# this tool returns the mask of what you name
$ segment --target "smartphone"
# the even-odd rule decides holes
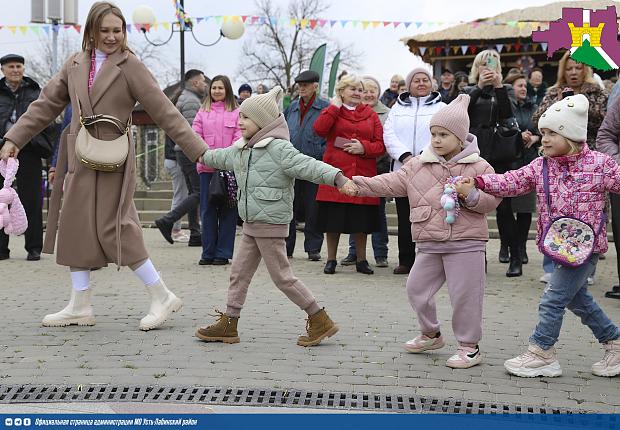
[[[561,96],[562,94],[562,98],[567,98],[565,97],[573,96],[574,95],[574,91],[569,87],[565,87],[562,91]]]
[[[336,137],[334,142],[334,146],[335,148],[344,149],[344,145],[351,142],[351,140],[344,138],[340,137]]]
[[[491,55],[489,55],[486,60],[486,65],[490,70],[495,71],[497,66],[496,61],[497,61],[495,57]]]

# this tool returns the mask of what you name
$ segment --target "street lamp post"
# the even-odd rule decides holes
[[[149,39],[147,33],[151,26],[155,24],[156,20],[153,10],[149,6],[143,5],[138,7],[134,10],[133,17],[134,24],[141,25],[141,30],[147,42],[155,46],[162,46],[167,44],[172,38],[175,32],[180,33],[180,61],[181,83],[184,79],[185,71],[185,32],[190,31],[196,43],[202,46],[209,47],[216,44],[224,37],[233,40],[239,39],[244,34],[244,26],[243,21],[235,17],[222,24],[218,37],[213,43],[204,43],[199,40],[194,33],[193,28],[193,22],[188,19],[184,20],[180,17],[173,23],[169,37],[164,42],[155,42]],[[184,9],[184,0],[180,0],[181,9]]]

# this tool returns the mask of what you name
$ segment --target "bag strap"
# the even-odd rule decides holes
[[[78,103],[78,106],[80,122],[83,126],[90,126],[99,122],[106,122],[116,126],[119,131],[123,134],[127,134],[131,126],[132,120],[130,115],[128,122],[125,124],[117,118],[110,115],[98,114],[90,116],[83,116],[82,108],[80,100],[76,92],[76,99]]]
[[[551,217],[551,198],[549,180],[548,166],[548,162],[546,158],[543,158],[543,166],[542,170],[543,176],[543,185],[548,212]],[[607,211],[604,209],[602,212],[601,221],[600,219],[599,225],[595,233],[597,236],[602,232],[603,226],[607,223],[608,217]]]

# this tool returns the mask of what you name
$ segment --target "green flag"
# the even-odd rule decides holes
[[[318,73],[320,77],[319,84],[318,93],[321,94],[321,88],[323,77],[323,73],[325,65],[326,47],[326,43],[318,47],[315,51],[313,55],[311,60],[309,69]]]
[[[328,92],[328,97],[331,99],[334,95],[334,91],[336,83],[337,75],[340,59],[340,52],[338,52],[334,58],[331,65],[329,81]]]

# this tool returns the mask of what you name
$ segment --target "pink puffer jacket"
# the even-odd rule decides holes
[[[460,213],[454,224],[445,223],[446,212],[440,202],[447,179],[452,176],[474,176],[493,172],[493,168],[480,156],[476,136],[469,134],[462,152],[447,162],[435,154],[431,146],[427,147],[421,155],[415,157],[404,165],[398,171],[373,177],[354,176],[353,181],[359,188],[361,196],[409,197],[412,236],[415,242],[474,240],[488,241],[488,226],[485,214],[495,209],[501,200],[480,191],[478,202],[473,206],[467,208],[461,207]]]
[[[212,102],[210,113],[201,109],[194,119],[192,128],[199,134],[211,149],[227,148],[242,136],[239,127],[239,110],[227,111],[224,102]],[[197,162],[197,173],[213,172],[216,170]]]
[[[609,155],[590,150],[586,144],[580,154],[548,158],[551,204],[551,215],[548,210],[544,191],[542,174],[543,158],[539,157],[526,166],[514,171],[509,171],[502,175],[496,174],[484,175],[480,177],[484,191],[497,196],[510,197],[526,194],[535,189],[537,194],[538,221],[537,226],[537,242],[540,250],[541,237],[544,230],[549,224],[551,219],[561,216],[568,216],[577,218],[589,224],[597,231],[605,206],[606,192],[620,193],[620,167]],[[594,253],[605,253],[608,248],[606,226],[603,226],[594,248]]]

